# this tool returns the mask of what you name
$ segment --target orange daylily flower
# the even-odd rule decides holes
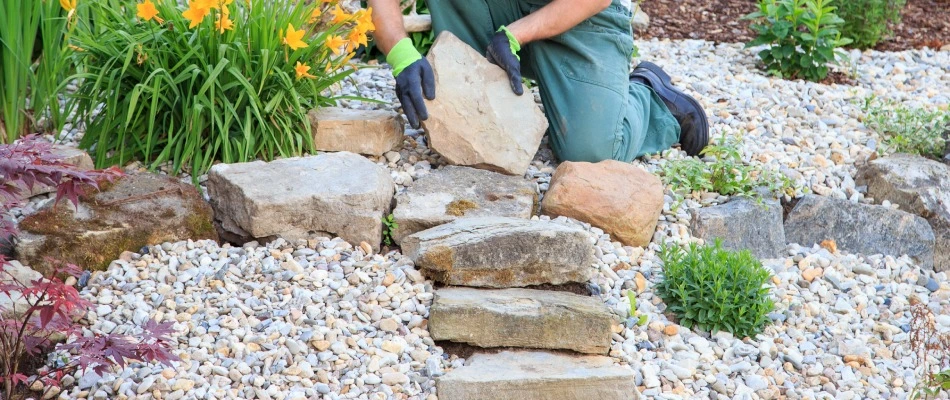
[[[229,12],[227,8],[222,8],[221,12],[215,24],[216,29],[222,34],[227,30],[233,29],[234,23],[229,17]]]
[[[357,18],[357,24],[356,28],[362,32],[371,32],[375,30],[375,26],[372,19],[372,7],[368,7],[367,9],[359,12]]]
[[[158,16],[159,13],[154,4],[151,0],[145,0],[143,3],[137,4],[137,16],[145,21],[149,21],[154,19],[160,24],[164,23],[164,20]]]
[[[345,22],[350,19],[352,15],[346,13],[338,3],[332,11],[333,17],[330,24],[337,24]]]
[[[341,48],[347,43],[342,37],[338,36],[331,36],[333,35],[327,37],[325,43],[327,47],[331,49],[331,50],[335,55],[339,55],[341,52]]]
[[[77,4],[77,0],[59,0],[59,2],[62,8],[67,11],[71,12],[76,9]]]
[[[224,8],[234,2],[232,1],[234,0],[210,0],[209,4],[209,8],[214,9]]]
[[[308,23],[314,23],[318,20],[322,13],[322,12],[319,6],[318,6],[314,8],[315,9],[311,12]]]
[[[189,28],[193,28],[199,25],[209,13],[213,0],[190,0],[189,4],[189,8],[182,13],[182,16],[190,21]]]
[[[368,45],[368,39],[365,33],[361,32],[355,29],[350,32],[348,39],[352,49],[355,48],[359,45],[364,45],[364,46]]]
[[[307,72],[312,68],[308,65],[304,64],[298,61],[295,67],[296,79],[298,80],[302,78],[308,78],[312,79],[317,77]]]
[[[305,31],[301,29],[296,31],[292,25],[293,24],[288,24],[288,28],[285,34],[283,39],[283,43],[290,47],[293,50],[295,50],[308,47],[307,43],[302,40],[303,36],[305,35]]]

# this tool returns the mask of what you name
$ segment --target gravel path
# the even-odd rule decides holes
[[[121,398],[310,398],[421,399],[433,397],[433,377],[464,362],[431,343],[424,324],[433,289],[400,254],[369,255],[345,242],[328,240],[295,245],[280,241],[263,246],[227,247],[208,242],[168,243],[150,247],[148,254],[128,256],[94,278],[83,294],[99,304],[88,314],[93,330],[127,332],[147,317],[176,322],[181,366],[175,370],[135,364],[107,377],[83,376],[68,397]],[[603,300],[623,319],[629,311],[625,290],[638,290],[639,312],[649,317],[647,328],[632,326],[615,333],[611,354],[620,363],[632,365],[649,398],[819,398],[823,399],[906,398],[917,382],[908,349],[909,299],[915,296],[939,313],[938,324],[950,331],[950,286],[944,283],[933,291],[924,287],[928,278],[948,283],[947,273],[928,275],[906,258],[833,254],[822,248],[788,247],[788,257],[764,262],[774,273],[775,323],[754,339],[742,340],[726,334],[695,333],[673,325],[664,313],[665,307],[652,292],[660,271],[655,253],[660,242],[691,243],[689,209],[727,200],[721,196],[708,196],[672,211],[673,199],[668,196],[654,242],[646,249],[622,247],[598,229],[585,226],[598,246],[595,283]],[[682,87],[695,94],[708,110],[714,134],[740,135],[744,160],[782,171],[796,182],[798,195],[808,192],[866,202],[862,189],[854,184],[855,163],[872,155],[881,139],[862,127],[858,102],[871,93],[912,104],[946,107],[950,102],[950,51],[917,50],[895,53],[867,52],[856,56],[856,86],[826,85],[767,78],[755,66],[755,52],[736,44],[653,40],[638,43],[642,57],[663,65]],[[375,160],[388,167],[401,190],[442,162],[426,148],[422,132],[409,130],[406,149]],[[388,69],[362,68],[341,92],[392,101],[394,82]],[[542,148],[526,177],[537,182],[543,194],[554,168],[549,149]],[[637,161],[654,171],[666,160],[685,156],[680,151]],[[826,275],[810,282],[801,273],[813,266],[823,267]],[[393,106],[348,101],[346,107],[385,108]]]

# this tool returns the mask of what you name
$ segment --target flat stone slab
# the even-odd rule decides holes
[[[664,186],[656,176],[632,164],[611,160],[607,160],[598,163],[578,162],[564,162],[559,165],[552,178],[551,183],[542,203],[542,212],[547,215],[568,217],[589,223],[607,232],[616,240],[628,246],[643,247],[648,245],[652,239],[662,210]]]
[[[394,184],[386,170],[361,156],[348,152],[322,154],[310,157],[284,159],[271,162],[258,161],[247,163],[215,165],[209,172],[208,187],[215,215],[223,229],[238,236],[265,240],[276,237],[292,240],[318,235],[338,236],[352,243],[366,242],[378,250],[382,235],[382,217],[388,214],[394,191]]]
[[[389,151],[397,149],[402,145],[404,138],[404,127],[401,117],[396,112],[381,110],[358,110],[335,107],[325,107],[310,111],[308,115],[311,122],[315,149],[322,151],[329,151],[333,152],[344,151],[368,155],[380,156]]]
[[[444,288],[436,291],[434,301],[429,314],[429,332],[433,339],[465,343],[480,347],[510,347],[572,350],[582,353],[606,355],[610,349],[611,339],[611,326],[616,323],[614,316],[600,299],[571,293],[529,289],[507,289],[493,290],[466,288]]]
[[[926,220],[916,215],[882,206],[853,203],[847,200],[815,195],[805,195],[790,213],[784,225],[786,238],[789,242],[809,246],[820,243],[825,240],[830,239],[835,241],[839,249],[853,253],[868,254],[882,254],[896,256],[907,255],[920,265],[927,268],[933,268],[935,238],[933,231]]]
[[[449,166],[432,172],[417,180],[404,192],[396,196],[396,207],[393,214],[398,226],[393,235],[394,240],[398,243],[408,235],[465,217],[481,217],[492,216],[528,219],[532,216],[537,202],[536,185],[519,177],[515,177],[478,169],[463,167]]]
[[[444,284],[464,286],[501,288],[589,281],[593,270],[594,250],[587,233],[583,229],[552,222],[500,217],[483,217],[479,218],[464,218],[408,236],[402,242],[402,251],[409,257],[433,279]]]
[[[641,398],[635,383],[634,371],[626,367],[615,365],[613,359],[603,356],[578,356],[528,351],[505,351],[494,354],[475,354],[466,361],[466,365],[451,371],[436,380],[437,391],[440,398],[458,400],[636,400]]]
[[[439,34],[432,46],[427,57],[434,71],[437,91],[435,100],[426,100],[429,118],[422,124],[429,138],[430,147],[452,164],[487,169],[512,175],[524,175],[540,145],[541,139],[548,126],[547,120],[528,90],[524,96],[518,96],[513,93],[506,73],[499,67],[491,63],[477,51],[447,31]]]
[[[934,231],[936,241],[934,259],[934,269],[939,272],[950,270],[950,166],[918,156],[903,154],[896,154],[874,160],[859,168],[857,182],[868,186],[868,195],[879,201],[887,201],[899,205],[901,209],[915,214],[927,219]]]
[[[780,203],[773,199],[764,199],[760,201],[744,198],[736,198],[724,204],[711,207],[705,207],[692,211],[691,235],[705,240],[709,245],[716,239],[720,239],[724,248],[732,250],[749,250],[755,257],[765,259],[783,257],[786,244],[786,239],[783,224],[783,210]]]

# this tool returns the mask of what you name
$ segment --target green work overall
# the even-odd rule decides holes
[[[656,153],[669,148],[679,140],[680,127],[664,103],[649,87],[628,81],[633,44],[630,26],[631,12],[618,0],[614,0],[608,8],[561,35],[524,45],[520,53],[522,74],[538,82],[542,101],[549,123],[549,141],[557,157],[563,161],[582,161],[595,162],[610,159],[628,162],[641,155]],[[507,25],[545,6],[551,0],[427,0],[436,33],[448,31],[484,54],[492,36],[501,25]]]

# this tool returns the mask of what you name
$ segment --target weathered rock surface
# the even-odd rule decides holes
[[[789,242],[810,246],[829,239],[835,241],[839,249],[853,253],[868,254],[881,254],[899,256],[906,254],[922,266],[929,267],[933,266],[935,237],[933,231],[923,218],[906,212],[881,206],[853,203],[847,200],[806,194],[798,203],[790,213],[784,225],[786,238]]]
[[[514,175],[523,175],[539,147],[542,137],[548,126],[547,120],[530,95],[517,96],[512,91],[506,73],[500,68],[490,63],[478,52],[447,31],[438,36],[427,57],[434,70],[437,90],[436,100],[426,101],[429,117],[423,124],[429,139],[430,147],[441,155],[452,164],[476,167]]]
[[[663,185],[657,177],[631,164],[609,160],[597,163],[577,162],[562,162],[556,171],[542,203],[542,212],[547,215],[568,217],[589,223],[604,230],[617,240],[627,245],[637,247],[646,246],[652,238],[663,206]]]
[[[48,207],[24,219],[20,225],[22,232],[17,243],[17,259],[41,271],[46,264],[45,256],[90,269],[104,269],[124,251],[139,251],[143,246],[158,243],[191,239],[218,239],[212,223],[212,210],[193,186],[180,182],[174,178],[156,174],[137,174],[123,177],[114,183],[105,185],[100,193],[88,193],[81,197],[78,209],[67,202]]]
[[[3,274],[0,274],[0,284],[7,285],[17,285],[16,281],[27,286],[32,286],[30,283],[43,277],[40,273],[28,267],[23,265],[18,260],[9,260],[4,267]],[[0,311],[6,316],[13,316],[18,317],[24,314],[30,307],[30,301],[19,293],[15,292],[11,292],[10,294],[0,293]]]
[[[928,220],[936,237],[934,260],[934,268],[938,271],[950,271],[950,167],[945,164],[918,156],[903,154],[898,154],[874,160],[861,167],[858,172],[858,183],[868,185],[868,195],[879,201],[887,201],[899,205],[901,209],[918,215]]]
[[[433,339],[465,343],[481,347],[511,347],[572,350],[583,353],[606,355],[610,349],[611,339],[611,326],[615,323],[613,315],[599,298],[578,295],[574,293],[528,289],[509,289],[493,290],[466,288],[444,288],[436,291],[429,318],[429,332]]]
[[[475,354],[467,360],[467,365],[449,372],[437,380],[437,390],[440,398],[456,400],[576,400],[583,399],[614,400],[635,400],[641,398],[634,381],[634,371],[626,367],[615,365],[613,359],[602,356],[576,356],[543,352],[515,351],[505,351],[495,354]]]
[[[394,240],[398,243],[408,235],[465,217],[484,217],[491,216],[521,218],[527,219],[531,217],[537,201],[536,185],[519,177],[514,177],[478,169],[463,167],[449,166],[432,172],[416,181],[404,192],[396,196],[396,207],[393,214],[398,226],[393,235]]]
[[[222,164],[214,166],[209,173],[208,187],[216,218],[224,230],[246,240],[282,237],[289,240],[305,238],[315,235],[338,236],[352,243],[366,242],[378,250],[382,234],[381,218],[389,212],[395,186],[386,170],[361,156],[348,152],[338,152],[309,157],[284,159],[267,163],[260,161],[236,164]]]
[[[59,144],[52,144],[52,153],[64,163],[72,165],[81,171],[86,171],[94,169],[94,163],[92,159],[86,152],[75,147]],[[57,188],[42,184],[37,184],[30,188],[23,187],[20,195],[20,200],[25,200],[31,197],[49,193],[55,192]]]
[[[639,32],[643,32],[649,27],[650,21],[650,16],[638,5],[634,6],[633,15],[631,22],[631,26],[635,31]]]
[[[381,110],[358,110],[335,107],[326,107],[313,110],[308,114],[311,122],[315,148],[321,151],[329,151],[333,152],[344,151],[368,155],[382,156],[385,152],[394,150],[400,147],[404,139],[402,119],[396,112]]]
[[[723,247],[732,250],[748,250],[758,258],[776,258],[784,256],[786,243],[783,221],[783,210],[778,200],[768,199],[760,201],[743,198],[736,198],[724,204],[692,210],[691,235],[705,240],[710,245],[716,238],[721,239]]]
[[[594,261],[594,250],[585,231],[579,228],[551,222],[498,217],[464,218],[450,223],[416,233],[403,239],[402,250],[409,257],[434,280],[451,285],[500,288],[507,287],[519,287],[549,283],[558,284],[573,282],[586,282],[592,274],[591,266]]]

